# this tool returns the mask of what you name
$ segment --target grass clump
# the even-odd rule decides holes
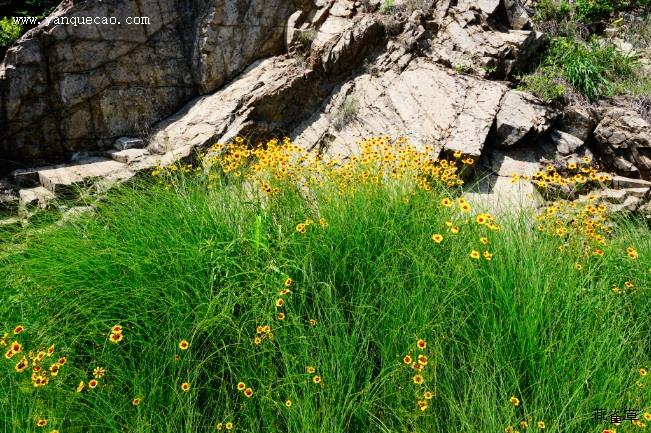
[[[568,19],[585,24],[592,23],[597,21],[606,20],[615,13],[640,8],[645,8],[651,6],[651,1],[647,0],[540,0],[536,5],[536,11],[534,15],[534,21],[540,22],[549,21],[560,21]]]
[[[356,118],[359,111],[359,101],[354,97],[347,97],[344,101],[332,114],[332,121],[335,128],[338,132],[342,129]]]
[[[561,72],[558,68],[551,66],[542,66],[533,73],[528,75],[520,76],[519,90],[527,91],[537,96],[547,102],[560,101],[564,100],[567,94],[566,82],[562,78]]]
[[[619,51],[610,41],[594,39],[587,43],[571,38],[558,37],[553,39],[541,63],[541,68],[532,75],[522,80],[522,88],[529,91],[547,100],[559,99],[568,93],[568,89],[574,90],[591,100],[613,95],[620,84],[636,77],[641,66],[635,56]]]
[[[432,160],[430,148],[420,149],[384,137],[358,142],[358,156],[323,160],[286,140],[251,149],[242,141],[215,149],[221,156],[208,158],[195,170],[156,169],[153,183],[120,188],[90,216],[28,239],[23,250],[0,260],[2,343],[6,356],[0,360],[0,423],[15,431],[108,432],[206,432],[221,429],[261,432],[354,432],[513,431],[523,425],[547,432],[594,431],[593,409],[635,406],[641,413],[650,412],[649,298],[651,239],[648,230],[630,222],[611,227],[607,235],[586,229],[587,220],[600,229],[607,212],[587,210],[563,232],[530,230],[533,223],[553,227],[557,213],[546,211],[540,220],[526,214],[499,218],[477,210],[458,194],[461,171],[473,160]],[[596,244],[604,254],[592,254]]]

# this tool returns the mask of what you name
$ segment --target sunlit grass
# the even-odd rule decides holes
[[[445,184],[456,182],[454,173],[438,169],[416,150],[405,151],[403,161],[387,156],[388,146],[350,163],[348,170],[311,165],[298,158],[291,176],[275,178],[273,167],[282,167],[283,151],[255,156],[267,161],[255,175],[247,176],[248,154],[236,166],[226,157],[227,177],[217,170],[160,170],[151,182],[122,187],[101,204],[94,215],[27,237],[25,249],[0,259],[1,315],[7,345],[19,340],[23,352],[0,360],[0,424],[5,431],[116,432],[201,432],[230,427],[237,432],[479,432],[526,431],[518,424],[526,419],[529,430],[559,432],[600,432],[607,427],[592,420],[593,409],[633,408],[650,413],[651,382],[638,369],[651,367],[649,276],[651,241],[647,227],[633,221],[619,221],[595,256],[590,232],[568,228],[568,234],[534,230],[541,222],[525,213],[492,217],[475,211]],[[46,370],[64,356],[66,362],[45,386],[33,387],[32,366],[19,374],[14,368],[23,355],[53,346],[54,353],[37,364]],[[105,370],[92,390],[88,385],[97,366]],[[628,422],[617,430],[639,429]],[[404,172],[391,170],[405,162]],[[18,323],[25,331],[12,335]]]

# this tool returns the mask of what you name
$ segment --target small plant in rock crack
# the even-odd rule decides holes
[[[395,0],[383,0],[380,6],[380,12],[384,14],[388,14],[392,12],[396,9],[396,4]]]
[[[313,42],[316,37],[317,33],[314,29],[310,29],[308,30],[300,31],[298,34],[298,41],[301,45],[306,50],[310,48]]]
[[[349,123],[354,119],[355,119],[359,110],[359,103],[357,99],[353,97],[347,97],[341,106],[340,106],[333,112],[332,117],[332,122],[336,130],[339,131],[345,127]]]

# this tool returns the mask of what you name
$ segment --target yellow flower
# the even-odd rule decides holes
[[[525,429],[528,428],[528,422],[525,420],[521,420],[519,424],[521,428]]]
[[[492,260],[493,254],[488,251],[484,251],[483,253],[483,257],[487,260],[489,261]]]
[[[646,376],[648,373],[646,369],[644,368],[640,368],[638,371],[641,376]]]
[[[421,375],[414,375],[412,379],[415,384],[420,385],[425,381]]]
[[[47,420],[45,419],[39,419],[37,422],[37,427],[41,428],[47,425]]]
[[[15,371],[19,373],[22,373],[29,365],[28,361],[26,357],[23,357],[15,366]]]
[[[187,382],[183,382],[181,385],[181,387],[182,391],[187,392],[190,390],[190,384]]]
[[[459,206],[462,212],[470,212],[471,208],[471,206],[466,202],[462,203],[461,202]]]
[[[232,430],[233,428],[233,423],[231,422],[227,422],[225,425],[225,429],[228,430]]]
[[[187,350],[189,347],[189,343],[185,340],[181,340],[178,346],[180,350]]]
[[[319,224],[324,228],[326,228],[328,227],[328,223],[324,218],[320,218],[319,220]]]
[[[537,425],[539,429],[545,429],[545,422],[542,420],[541,420],[537,422]]]
[[[93,371],[93,376],[98,379],[103,377],[105,374],[105,369],[101,367],[96,367]]]
[[[299,223],[296,227],[296,231],[302,234],[306,232],[306,224],[302,223]]]
[[[279,308],[283,306],[284,304],[284,300],[282,298],[278,298],[276,301],[275,305]]]
[[[277,315],[277,319],[281,321],[283,321],[285,318],[285,314],[283,312],[279,312]]]
[[[423,350],[427,347],[427,344],[425,340],[421,339],[420,338],[417,342],[417,345],[418,349]]]
[[[95,379],[91,379],[88,383],[88,385],[89,389],[93,389],[97,387],[98,383],[99,382]]]
[[[513,396],[511,398],[510,396],[509,402],[514,406],[518,406],[520,404],[520,400],[517,397]]]
[[[412,359],[410,355],[406,355],[403,359],[403,363],[406,365],[410,365],[412,361]]]
[[[23,332],[25,328],[21,325],[18,325],[14,328],[13,333],[15,335],[19,334]]]
[[[578,270],[582,270],[583,267],[582,266],[580,263],[575,263],[575,269]]]
[[[474,250],[473,249],[469,255],[472,259],[479,259],[480,257],[480,253],[478,251]]]
[[[287,408],[291,408],[292,404],[292,401],[288,399],[288,400],[285,401],[285,405]]]
[[[647,421],[651,421],[651,413],[645,412],[643,415],[644,419]]]
[[[82,382],[81,380],[76,389],[76,392],[79,393],[84,389],[85,385],[83,381]]]
[[[288,277],[285,281],[284,283],[285,287],[290,287],[293,283],[293,279]]]
[[[509,426],[504,429],[504,432],[507,433],[513,433],[513,428],[510,426]]]
[[[316,326],[317,324],[317,320],[313,319],[310,319],[309,322],[311,326]]]
[[[319,384],[321,381],[321,377],[317,375],[312,378],[314,379],[312,379],[315,384]]]
[[[237,389],[240,391],[242,391],[246,389],[246,384],[243,382],[239,382],[237,385]]]
[[[143,398],[137,397],[132,400],[132,404],[133,406],[137,406],[141,403],[142,399]]]
[[[426,366],[428,363],[428,359],[424,354],[423,356],[422,354],[418,356],[418,361],[420,365]]]
[[[480,239],[480,243],[485,244],[483,245],[487,245],[489,243],[489,239],[485,237],[481,237]]]
[[[451,207],[453,204],[452,200],[449,199],[449,198],[445,198],[441,201],[441,205],[445,207]]]
[[[450,228],[450,232],[454,234],[458,234],[459,232],[459,227],[455,226],[454,226]]]
[[[433,398],[433,393],[430,391],[425,391],[423,397],[427,400],[429,400]]]
[[[316,373],[315,372],[315,367],[311,366],[307,366],[306,369],[307,373],[310,374]]]
[[[247,388],[246,390],[245,388],[244,394],[247,398],[251,398],[253,396],[253,392],[252,388]]]
[[[416,404],[418,404],[418,408],[422,411],[425,411],[428,407],[427,401],[421,400]]]
[[[442,239],[443,241],[443,236],[437,233],[438,234],[433,234],[431,238],[436,243],[441,243]]]
[[[217,430],[222,430],[223,428],[223,422],[222,424],[221,422],[217,424],[216,427]]]

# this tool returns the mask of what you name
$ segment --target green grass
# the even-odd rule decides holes
[[[612,96],[617,93],[624,93],[628,90],[634,91],[641,87],[636,83],[643,83],[645,79],[640,73],[641,67],[637,58],[621,52],[610,42],[593,39],[587,43],[572,38],[558,37],[552,39],[549,49],[545,53],[541,62],[541,66],[533,73],[523,77],[520,85],[523,90],[527,90],[548,101],[563,99],[571,90],[578,92],[591,100]]]
[[[534,21],[558,21],[563,20],[570,16],[570,19],[579,23],[591,23],[606,20],[614,14],[620,12],[651,7],[651,1],[647,0],[545,0],[539,0],[535,6],[536,12],[534,16]]]
[[[651,237],[647,228],[636,222],[621,221],[603,258],[581,258],[578,251],[557,252],[558,238],[531,231],[531,216],[524,214],[501,218],[502,231],[488,233],[493,261],[475,261],[467,255],[471,249],[486,249],[477,240],[486,233],[485,227],[455,219],[462,229],[458,236],[449,235],[444,222],[453,217],[438,201],[447,191],[429,192],[402,187],[360,187],[358,193],[338,196],[325,187],[307,202],[297,191],[287,191],[266,200],[227,180],[215,189],[203,177],[179,176],[167,185],[140,183],[117,190],[99,207],[95,216],[26,236],[24,248],[0,259],[0,315],[5,331],[20,323],[28,329],[17,337],[29,351],[56,345],[56,356],[68,357],[61,373],[44,388],[33,389],[28,373],[14,373],[15,360],[0,359],[0,431],[121,432],[208,432],[219,422],[233,421],[236,432],[500,432],[526,417],[535,432],[538,419],[546,421],[546,432],[601,432],[605,427],[591,420],[593,409],[632,407],[649,411],[651,376],[641,378],[636,369],[651,366],[649,274]],[[402,364],[403,355],[419,353],[414,344],[419,337],[428,341],[424,387],[413,385],[411,369]],[[275,320],[275,302],[287,276],[295,280],[285,304],[286,321]],[[97,365],[108,371],[96,389],[74,392],[80,380],[87,382]],[[415,402],[425,388],[436,392],[427,411],[419,412]],[[258,325],[270,324],[275,339],[253,344]],[[111,326],[124,326],[124,341],[117,345],[107,342]],[[633,280],[637,289],[617,296],[609,287]],[[255,390],[250,400],[235,389],[240,380]],[[305,368],[314,365],[323,385],[314,384]],[[623,250],[633,244],[641,258],[631,261]],[[302,235],[294,227],[308,218],[315,220]],[[445,236],[440,246],[429,238],[437,231]],[[190,341],[189,351],[178,350],[181,338]],[[35,427],[39,417],[49,420],[45,430]],[[515,395],[523,402],[515,408],[507,400]],[[190,393],[180,392],[181,382],[191,383]],[[134,397],[144,398],[138,407],[130,403]],[[581,272],[573,268],[578,260],[585,266]],[[283,405],[288,398],[294,403],[290,410]],[[327,229],[318,223],[321,217],[329,223]]]

